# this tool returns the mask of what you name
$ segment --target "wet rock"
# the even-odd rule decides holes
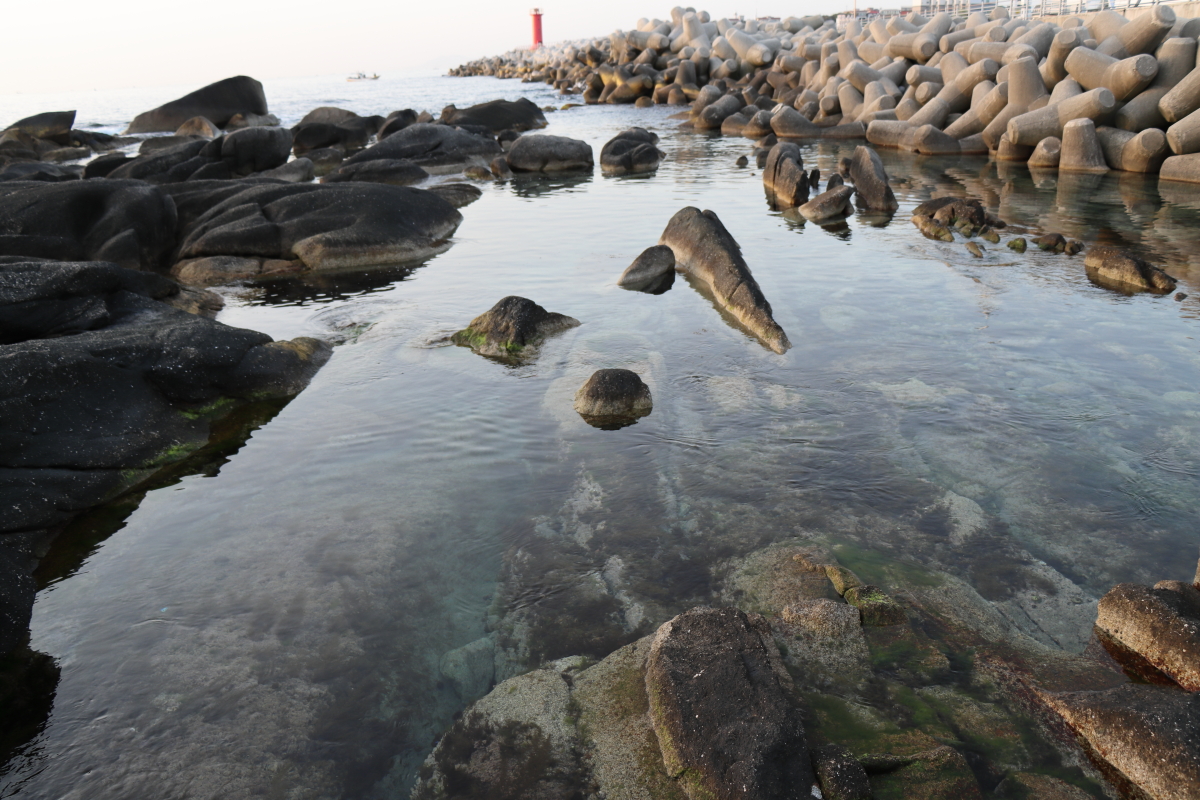
[[[455,208],[461,208],[466,206],[482,197],[482,190],[475,186],[460,182],[451,182],[432,185],[428,187],[428,191],[442,198]]]
[[[431,122],[431,119],[422,120],[413,109],[402,109],[390,113],[381,123],[377,132],[378,139],[381,141],[391,135],[407,127],[420,122]]]
[[[850,177],[855,189],[856,203],[859,207],[882,212],[892,212],[898,209],[899,205],[890,186],[886,172],[879,156],[872,148],[861,145],[855,149],[850,168]]]
[[[519,356],[528,348],[536,345],[546,337],[579,325],[579,320],[557,313],[547,312],[544,308],[530,300],[515,296],[507,296],[500,301],[488,311],[472,320],[468,327],[454,334],[452,340],[457,344],[469,347],[480,354],[504,358]]]
[[[776,353],[785,353],[791,346],[784,331],[774,320],[771,308],[741,255],[740,248],[714,212],[688,207],[677,212],[668,223],[658,243],[671,247],[679,268],[703,282],[719,303]]]
[[[862,580],[852,571],[840,565],[834,564],[829,564],[824,567],[824,573],[833,585],[835,591],[840,595],[844,596],[849,589],[865,585]]]
[[[1024,253],[1027,248],[1027,241],[1023,238],[1019,237],[1009,241],[1006,246],[1018,253]]]
[[[1048,252],[1056,252],[1061,253],[1065,251],[1066,243],[1066,239],[1061,234],[1055,233],[1050,233],[1033,239],[1033,243],[1037,245],[1041,250]]]
[[[346,160],[346,164],[357,164],[384,159],[390,160],[407,159],[433,174],[459,172],[469,164],[485,165],[502,152],[499,145],[491,138],[468,132],[459,128],[435,124],[415,123],[382,139],[374,145],[351,156]]]
[[[763,170],[763,184],[774,206],[781,208],[787,208],[802,205],[809,200],[809,185],[808,176],[804,169],[800,149],[796,144],[789,142],[779,142],[770,149]]]
[[[653,404],[649,388],[637,373],[626,369],[602,369],[595,372],[581,387],[575,395],[574,404],[575,411],[586,418],[606,418],[635,419],[647,415],[651,412]]]
[[[1084,244],[1078,240],[1069,240],[1064,247],[1064,253],[1068,255],[1076,255],[1084,250]]]
[[[641,128],[632,128],[618,134],[601,149],[600,162],[603,173],[613,175],[645,173],[655,171],[666,155],[656,147],[658,136]]]
[[[907,800],[983,800],[979,786],[965,758],[956,750],[948,746],[942,746],[893,761],[904,765],[889,770],[878,759],[873,765],[876,770],[870,779],[874,797],[901,797]],[[863,762],[869,773],[873,771],[864,757]]]
[[[749,162],[748,157],[743,155],[739,157],[736,161],[736,166],[740,167],[744,167],[748,166]]]
[[[646,689],[650,702],[650,715],[668,773],[677,777],[690,798],[778,798],[810,798],[815,783],[799,711],[791,699],[787,678],[768,627],[761,618],[753,619],[737,609],[694,608],[664,624],[655,635],[647,662]]]
[[[819,222],[836,219],[847,216],[851,212],[850,203],[855,191],[852,187],[841,185],[816,196],[811,200],[799,207],[799,211],[808,221]]]
[[[78,166],[64,167],[44,162],[24,162],[11,164],[0,171],[0,182],[25,181],[30,181],[42,183],[55,183],[78,180],[84,177],[82,170]]]
[[[857,608],[844,602],[821,598],[801,600],[785,607],[780,614],[791,636],[788,642],[791,660],[813,673],[820,672],[830,676],[848,677],[857,680],[870,674],[870,652],[863,632],[861,614]]]
[[[292,160],[275,168],[253,173],[254,178],[273,180],[278,180],[293,183],[304,183],[312,181],[315,177],[315,170],[313,162],[307,158],[301,157]]]
[[[494,672],[494,662],[495,648],[493,638],[486,636],[446,653],[442,658],[440,664],[441,675],[453,686],[463,704],[473,702],[486,694],[492,687]]]
[[[178,262],[171,268],[170,275],[182,283],[194,286],[216,286],[259,277],[263,270],[263,259],[233,256],[213,256],[188,259]]]
[[[936,240],[949,242],[953,241],[953,233],[949,228],[937,222],[930,216],[923,214],[914,214],[912,221],[924,235],[928,238]]]
[[[212,139],[221,135],[221,131],[216,125],[206,118],[202,116],[197,116],[187,120],[176,129],[174,133],[175,136],[199,136],[208,139]]]
[[[671,248],[664,245],[655,245],[642,252],[618,279],[617,284],[623,288],[655,294],[664,291],[672,285],[675,277],[675,256]]]
[[[965,246],[968,251],[976,258],[982,258],[984,252],[982,247],[977,242],[967,242]]]
[[[76,116],[76,111],[69,111],[45,112],[21,119],[5,128],[3,132],[16,131],[36,139],[47,140],[65,146],[71,144],[71,132]]]
[[[1022,772],[1015,772],[1005,777],[995,789],[995,797],[1007,800],[1024,800],[1028,798],[1037,798],[1037,800],[1091,800],[1092,796],[1083,790],[1066,782],[1048,775]]]
[[[155,188],[138,181],[109,180],[100,181],[72,181],[57,183],[9,182],[0,184],[0,219],[4,219],[4,229],[0,237],[0,255],[12,255],[68,261],[77,260],[107,261],[133,269],[145,269],[160,265],[174,244],[177,217],[173,201]]]
[[[869,800],[872,796],[869,778],[861,764],[844,748],[835,744],[831,744],[812,749],[811,754],[813,767],[820,785],[824,800]]]
[[[83,178],[88,179],[106,177],[117,168],[133,159],[123,153],[110,153],[95,158],[84,167]]]
[[[566,137],[538,134],[523,136],[516,140],[508,153],[507,158],[510,167],[515,173],[526,172],[557,172],[591,170],[594,165],[591,147],[585,142]]]
[[[1174,689],[1132,684],[1108,690],[1059,693],[1039,693],[1042,700],[1066,722],[1090,757],[1112,782],[1123,788],[1137,787],[1130,795],[1161,800],[1182,800],[1200,795],[1200,695]]]
[[[214,83],[150,111],[138,115],[130,124],[126,133],[172,132],[176,130],[191,118],[199,116],[206,118],[223,129],[234,115],[243,114],[264,115],[268,113],[267,102],[260,82],[245,76],[237,76]]]
[[[490,169],[476,165],[466,167],[463,172],[464,176],[472,180],[489,181],[494,177]]]
[[[863,625],[880,627],[904,623],[907,619],[904,607],[902,606],[876,586],[866,585],[851,588],[843,595],[848,603],[859,609]]]
[[[451,105],[442,110],[440,122],[454,125],[471,125],[485,128],[493,133],[499,133],[505,130],[511,130],[522,132],[547,127],[547,121],[542,111],[531,101],[526,98],[520,98],[514,102],[500,99],[474,105],[466,109],[458,109]]]
[[[1095,246],[1090,249],[1085,259],[1085,264],[1089,276],[1103,283],[1115,285],[1126,290],[1159,292],[1164,293],[1173,291],[1176,285],[1176,280],[1162,270],[1129,253],[1110,246]]]
[[[506,159],[502,156],[498,156],[490,163],[489,168],[493,176],[499,180],[507,180],[512,178],[513,174]]]
[[[178,259],[212,256],[237,256],[300,261],[311,270],[392,264],[426,257],[449,248],[449,238],[463,219],[453,206],[433,193],[413,188],[364,183],[326,185],[267,183],[227,187],[221,182],[213,182],[174,196],[182,221]]]
[[[186,180],[196,171],[220,157],[220,139],[210,142],[198,138],[169,147],[149,151],[117,167],[107,176],[111,179],[133,179],[156,183],[168,183]],[[206,148],[209,155],[200,155]]]
[[[1200,592],[1191,585],[1175,581],[1164,581],[1152,588],[1132,583],[1119,584],[1107,593],[1099,602],[1096,624],[1097,633],[1107,647],[1132,652],[1189,691],[1200,691]],[[1118,661],[1124,660],[1118,652]]]
[[[428,172],[410,160],[404,159],[380,159],[361,163],[344,163],[321,178],[321,183],[336,183],[353,182],[376,183],[398,186],[409,186],[419,183],[429,177]]]
[[[927,201],[917,206],[913,211],[914,216],[922,215],[929,216],[936,222],[945,226],[950,226],[965,222],[974,228],[978,228],[990,222],[986,212],[980,200],[949,197]]]

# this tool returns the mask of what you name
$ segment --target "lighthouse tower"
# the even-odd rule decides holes
[[[537,49],[542,46],[543,42],[542,25],[542,10],[539,8],[533,8],[531,12],[533,32],[533,40],[532,49]]]

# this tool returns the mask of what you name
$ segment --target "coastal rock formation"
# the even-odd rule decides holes
[[[658,136],[642,128],[635,127],[619,133],[602,147],[600,158],[601,168],[604,174],[611,175],[637,174],[655,171],[666,155],[656,147]]]
[[[522,132],[547,127],[547,121],[542,111],[530,99],[521,97],[515,101],[500,99],[474,105],[465,109],[458,109],[452,105],[446,107],[441,114],[440,123],[459,126],[476,126],[484,128],[495,134],[508,130]]]
[[[623,288],[653,294],[660,294],[670,288],[674,281],[676,264],[674,252],[664,244],[646,248],[622,274],[616,283]]]
[[[175,196],[180,212],[179,259],[213,256],[239,256],[266,259],[298,260],[308,269],[316,270],[389,264],[420,259],[445,250],[462,217],[450,203],[427,190],[370,183],[300,184],[269,183],[246,185],[207,182],[189,193],[186,188]]]
[[[503,151],[493,139],[466,131],[460,128],[443,125],[415,123],[387,136],[372,146],[346,159],[346,164],[358,164],[380,159],[407,159],[433,174],[461,171],[463,167],[474,164],[484,166]]]
[[[854,185],[856,202],[861,207],[875,211],[892,212],[898,209],[899,205],[889,184],[888,177],[878,154],[871,147],[857,146],[854,153],[849,174]]]
[[[199,116],[207,118],[220,128],[225,128],[234,116],[239,114],[268,115],[268,107],[262,84],[258,81],[246,76],[236,76],[219,81],[135,117],[126,130],[129,134],[175,131],[191,118]]]
[[[0,255],[64,260],[103,260],[133,269],[147,269],[162,264],[174,244],[177,217],[174,203],[156,188],[137,181],[105,180],[101,181],[70,181],[58,183],[14,182],[0,183],[0,216],[5,222],[0,238]]]
[[[583,384],[575,395],[574,404],[575,411],[586,418],[634,419],[647,415],[651,412],[653,404],[650,390],[637,373],[627,369],[602,369],[597,371]]]
[[[810,798],[815,783],[800,715],[790,696],[790,681],[778,655],[769,627],[761,618],[751,618],[737,609],[695,608],[665,623],[653,637],[647,661],[646,686],[652,723],[668,774],[677,779],[692,800],[705,798],[790,799]]]
[[[1163,293],[1173,291],[1176,285],[1176,280],[1159,268],[1146,262],[1137,256],[1110,246],[1095,246],[1090,249],[1085,258],[1085,264],[1089,277],[1102,285],[1107,285],[1128,291],[1147,291]]]
[[[408,159],[378,159],[365,162],[348,164],[344,163],[322,177],[321,183],[357,182],[380,183],[401,186],[409,186],[419,183],[429,177],[429,173]]]
[[[594,165],[592,149],[586,142],[565,137],[542,134],[521,136],[513,144],[507,155],[508,164],[514,173],[529,172],[557,172],[591,170]]]
[[[785,353],[791,346],[786,334],[774,319],[772,310],[741,254],[739,245],[725,228],[715,213],[688,207],[677,212],[667,224],[659,243],[671,247],[679,269],[703,283],[719,304],[776,353]]]
[[[292,128],[292,149],[297,156],[303,155],[313,150],[331,147],[337,147],[345,153],[357,152],[368,145],[370,134],[364,121],[359,118],[339,124],[324,122],[314,122],[302,123]]]
[[[798,207],[798,212],[811,222],[835,221],[849,215],[851,211],[851,200],[855,192],[854,188],[844,185],[838,185],[822,193]]]
[[[233,132],[223,137],[220,149],[221,160],[230,168],[235,175],[243,176],[280,167],[287,162],[292,146],[292,133],[286,129],[275,127],[253,127]]]
[[[1118,656],[1118,661],[1127,661],[1126,654],[1131,653],[1165,675],[1188,691],[1200,692],[1200,592],[1194,586],[1176,581],[1162,581],[1153,588],[1131,583],[1120,584],[1108,592],[1099,602],[1096,629],[1103,643]]]
[[[438,183],[428,187],[428,191],[440,197],[455,208],[461,208],[466,206],[482,197],[482,190],[470,184],[461,182]]]
[[[775,208],[785,208],[802,205],[809,200],[810,179],[803,165],[803,161],[798,145],[791,142],[778,142],[769,150],[763,170],[763,184]]]
[[[466,328],[454,334],[452,340],[457,344],[466,346],[483,355],[505,358],[522,356],[527,348],[534,346],[548,336],[579,325],[579,321],[571,317],[547,311],[539,305],[528,299],[515,296],[508,296],[499,301],[488,311],[472,320]]]
[[[71,143],[71,134],[77,112],[72,111],[45,112],[21,119],[5,128],[0,135],[13,132],[37,139],[50,141],[65,147]]]

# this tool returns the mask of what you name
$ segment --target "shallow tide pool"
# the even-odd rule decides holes
[[[734,165],[751,142],[678,130],[667,109],[588,107],[548,114],[550,133],[586,139],[595,149],[632,123],[658,131],[667,160],[653,176],[536,178],[484,185],[447,252],[419,265],[226,289],[221,321],[285,338],[310,334],[342,343],[310,386],[261,429],[213,476],[196,475],[154,492],[75,571],[42,590],[34,612],[32,647],[57,659],[62,671],[52,714],[41,733],[0,772],[0,795],[35,798],[406,797],[418,766],[463,703],[440,669],[444,654],[487,635],[499,581],[530,537],[569,536],[584,554],[602,526],[625,537],[620,563],[582,559],[555,572],[554,582],[594,580],[627,562],[663,589],[620,600],[630,628],[712,599],[715,565],[768,543],[803,536],[852,545],[861,556],[912,562],[964,579],[1023,632],[1046,644],[1078,653],[1088,644],[1097,599],[1115,583],[1191,577],[1200,541],[1200,192],[1134,176],[1033,176],[1025,166],[881,153],[902,207],[892,220],[860,215],[827,229],[768,208],[758,170]],[[621,290],[615,278],[688,204],[715,211],[735,238],[793,347],[785,356],[771,353],[682,277],[659,297]],[[1088,282],[1082,258],[989,246],[980,260],[955,243],[927,241],[907,219],[913,205],[944,194],[978,198],[1009,225],[1002,238],[1055,231],[1091,242],[1127,244],[1174,275],[1189,298],[1121,294]],[[507,366],[448,343],[447,337],[508,294],[580,319],[582,326],[546,341],[533,361]],[[654,413],[621,431],[590,428],[571,409],[574,392],[594,369],[625,366],[640,373],[654,392]],[[804,145],[805,164],[828,176],[857,143]],[[499,97],[518,84],[492,82]],[[539,644],[553,658],[560,641]]]

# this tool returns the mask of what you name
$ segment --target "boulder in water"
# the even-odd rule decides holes
[[[1177,282],[1174,278],[1159,268],[1134,255],[1114,247],[1106,246],[1095,246],[1090,249],[1085,258],[1085,265],[1088,275],[1096,282],[1128,291],[1147,291],[1165,293],[1173,291]]]
[[[622,132],[605,144],[601,151],[600,160],[602,171],[609,175],[637,174],[655,171],[666,155],[655,146],[658,140],[656,135],[644,129],[635,127]]]
[[[645,416],[651,412],[653,404],[650,390],[637,373],[626,369],[602,369],[595,372],[581,387],[575,395],[574,410],[593,423],[609,420],[631,420]]]
[[[526,131],[547,127],[547,122],[543,113],[536,104],[526,98],[520,98],[514,102],[500,99],[474,105],[466,109],[457,109],[453,104],[443,109],[440,121],[446,124],[479,126],[497,134],[505,130]]]
[[[7,127],[3,132],[16,131],[36,139],[47,140],[59,145],[65,146],[71,144],[71,131],[75,120],[76,112],[72,111],[45,112],[22,119]]]
[[[526,349],[537,344],[548,336],[577,326],[581,323],[572,317],[550,312],[531,300],[516,296],[507,296],[497,303],[488,311],[472,320],[468,327],[454,334],[452,340],[457,344],[466,346],[483,355],[505,358],[519,357]]]
[[[526,172],[557,172],[591,170],[594,165],[592,149],[586,142],[565,137],[540,134],[522,136],[515,141],[507,156],[509,166],[515,173]]]
[[[675,255],[671,248],[664,245],[657,245],[644,250],[622,274],[616,283],[623,288],[653,294],[660,294],[670,288],[675,279]]]
[[[267,103],[261,82],[246,76],[237,76],[214,83],[150,111],[138,115],[130,124],[126,133],[172,132],[176,130],[191,118],[201,115],[223,129],[234,115],[241,114],[266,115],[268,111]]]
[[[485,166],[502,152],[499,145],[491,138],[471,133],[462,129],[443,125],[416,123],[386,137],[372,146],[353,155],[345,161],[349,164],[357,164],[380,159],[408,159],[432,174],[459,172],[467,165],[474,164]]]
[[[850,176],[855,188],[856,203],[862,208],[889,213],[896,211],[899,207],[889,183],[888,177],[878,154],[874,149],[860,144],[855,150],[850,169]]]

